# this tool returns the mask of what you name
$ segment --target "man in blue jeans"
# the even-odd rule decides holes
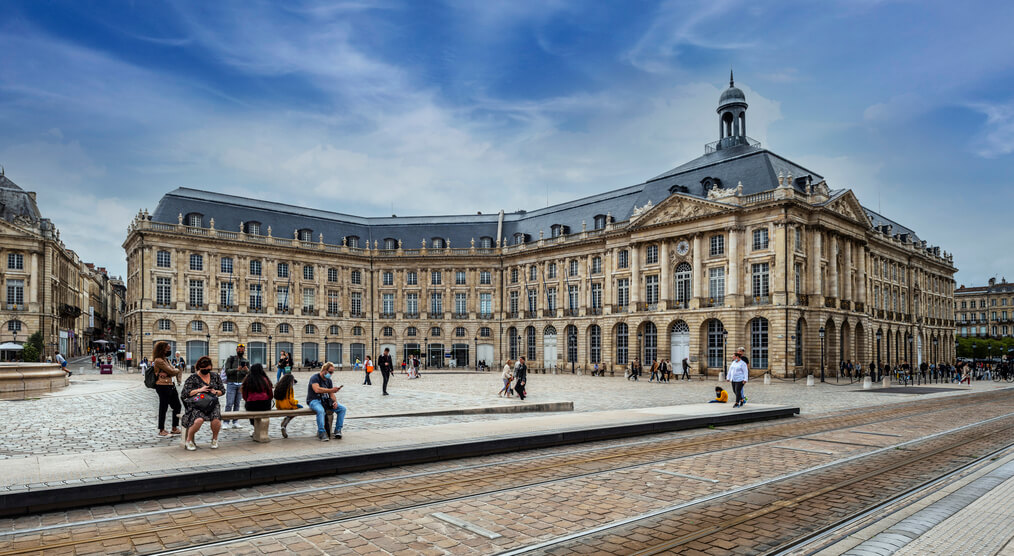
[[[330,362],[326,362],[319,372],[311,376],[308,387],[307,400],[308,407],[315,412],[318,432],[317,436],[320,441],[329,441],[329,436],[326,418],[332,413],[337,415],[337,420],[334,427],[333,438],[341,439],[344,420],[346,413],[346,408],[338,402],[335,395],[343,386],[334,387],[331,378],[334,365]]]
[[[226,404],[223,411],[240,411],[242,398],[241,393],[241,386],[243,381],[249,372],[249,362],[245,357],[245,345],[241,343],[237,345],[237,353],[228,358],[225,365],[226,383]],[[239,428],[238,422],[235,419],[230,422],[225,422],[222,428]]]

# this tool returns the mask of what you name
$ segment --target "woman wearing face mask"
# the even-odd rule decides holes
[[[198,371],[188,377],[183,386],[181,395],[186,411],[182,419],[182,424],[186,429],[186,449],[192,451],[197,449],[194,439],[196,433],[206,421],[210,421],[213,436],[210,446],[213,450],[218,448],[218,435],[221,428],[220,409],[220,404],[217,398],[223,395],[225,388],[218,373],[212,373],[212,361],[208,356],[202,356],[193,367]],[[205,408],[199,408],[192,401],[193,397],[205,392],[216,397],[211,405]]]
[[[311,376],[308,387],[307,402],[308,407],[316,413],[318,436],[319,441],[329,441],[329,434],[326,424],[327,413],[336,413],[337,417],[333,435],[335,439],[341,439],[343,424],[347,408],[337,402],[335,395],[343,386],[334,387],[331,380],[334,364],[326,361],[318,373]]]

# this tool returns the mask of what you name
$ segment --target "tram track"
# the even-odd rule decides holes
[[[435,479],[419,483],[420,473],[305,489],[239,500],[216,502],[213,506],[233,507],[232,514],[210,518],[194,513],[200,509],[193,506],[158,511],[158,518],[180,516],[171,524],[133,528],[136,522],[156,513],[132,514],[0,533],[0,555],[50,551],[64,553],[79,546],[143,536],[188,530],[192,527],[252,520],[282,514],[316,511],[320,517],[294,526],[267,528],[251,533],[238,528],[232,537],[213,539],[191,539],[195,544],[177,547],[166,541],[160,549],[143,553],[168,554],[230,544],[246,540],[440,504],[568,481],[633,467],[647,466],[719,451],[733,450],[817,434],[953,411],[968,402],[943,398],[927,411],[924,404],[901,404],[865,413],[829,414],[808,420],[753,426],[754,430],[740,430],[672,439],[656,439],[535,456],[524,460],[541,463],[523,467],[527,475],[571,469],[580,469],[557,476],[543,476],[506,489],[488,485],[502,482],[489,477],[501,477],[496,466],[517,466],[517,459],[426,472]],[[88,530],[89,534],[81,538],[46,542],[76,527]],[[299,496],[323,493],[333,495],[325,500],[296,502]],[[384,499],[421,497],[425,499],[413,503],[385,504]],[[118,524],[123,527],[116,533],[102,533],[97,526]],[[619,466],[588,468],[621,459],[626,460]],[[250,509],[243,505],[255,506],[270,499],[273,507]],[[20,541],[20,536],[37,537],[41,542],[33,544]],[[464,472],[483,472],[482,476],[454,477]],[[346,492],[364,488],[387,487],[365,492]],[[994,397],[983,393],[980,403],[987,403]],[[461,492],[448,497],[445,492]],[[341,492],[340,504],[334,497]]]

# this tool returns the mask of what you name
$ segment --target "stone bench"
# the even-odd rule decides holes
[[[233,411],[221,412],[221,420],[224,421],[230,420],[249,419],[254,419],[254,433],[252,438],[256,442],[266,443],[271,441],[268,434],[269,423],[271,418],[280,418],[302,416],[316,416],[315,412],[308,408],[288,410],[281,410],[275,409],[263,411]],[[181,434],[181,444],[185,445],[186,434]]]

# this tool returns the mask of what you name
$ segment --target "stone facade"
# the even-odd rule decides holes
[[[956,319],[954,332],[961,337],[1008,337],[1014,335],[1014,285],[1003,279],[999,282],[991,277],[986,286],[961,286],[954,291],[954,298]]]
[[[954,359],[953,259],[903,227],[863,207],[851,190],[831,190],[822,178],[764,149],[745,136],[745,96],[731,84],[719,107],[721,138],[708,146],[703,157],[637,186],[537,211],[472,217],[363,218],[191,190],[178,190],[164,197],[155,213],[138,212],[123,243],[128,259],[126,328],[143,341],[133,349],[147,355],[156,340],[171,340],[190,359],[208,352],[219,363],[242,341],[255,361],[276,360],[280,341],[294,348],[296,361],[330,359],[344,365],[390,346],[397,361],[417,349],[431,367],[452,360],[471,366],[480,358],[495,367],[522,354],[536,367],[622,370],[631,359],[670,358],[675,366],[686,356],[695,370],[717,374],[737,346],[746,347],[753,372],[787,376],[819,371],[822,358],[827,369],[837,369],[840,360],[891,362]],[[457,233],[456,245],[438,235]],[[272,223],[289,231],[273,236]],[[250,295],[260,289],[260,306]]]

